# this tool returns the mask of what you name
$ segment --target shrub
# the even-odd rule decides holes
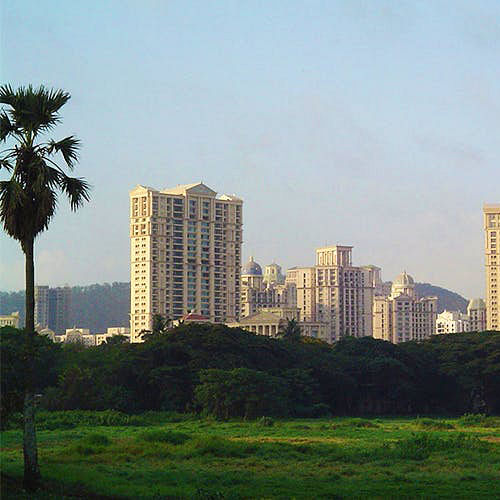
[[[185,444],[184,449],[184,454],[188,456],[206,456],[225,457],[242,458],[253,454],[256,450],[256,445],[241,441],[235,441],[225,438],[217,436],[204,436],[192,440]]]
[[[174,445],[178,445],[183,444],[190,439],[189,435],[180,432],[168,431],[170,430],[154,429],[156,430],[143,431],[138,435],[138,439],[149,442],[157,442],[166,443]]]
[[[339,421],[331,426],[333,429],[342,428],[375,428],[379,427],[379,425],[370,420],[366,419],[356,418],[348,419]]]
[[[84,439],[84,441],[90,445],[101,446],[105,446],[110,445],[111,441],[106,435],[95,433],[87,435]]]
[[[383,447],[386,452],[396,458],[415,460],[423,460],[427,458],[434,452],[469,449],[484,450],[489,449],[489,444],[481,441],[475,436],[466,435],[462,433],[450,436],[445,438],[427,433],[414,433],[409,437],[398,441],[394,443],[385,444]]]
[[[456,427],[452,424],[444,421],[435,420],[431,419],[418,419],[416,423],[417,427],[423,430],[446,430],[453,429]]]
[[[273,418],[269,417],[263,416],[257,422],[258,425],[264,427],[270,427],[274,426],[275,422]]]
[[[459,425],[466,427],[477,427],[496,428],[500,428],[500,419],[497,417],[486,416],[485,414],[464,414],[458,421]]]

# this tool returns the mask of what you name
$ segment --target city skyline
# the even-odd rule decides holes
[[[127,2],[47,3],[8,0],[2,3],[2,79],[14,86],[31,83],[63,88],[74,96],[66,107],[60,136],[74,133],[83,140],[79,173],[94,185],[92,203],[74,216],[63,202],[49,232],[38,239],[36,281],[51,286],[128,280],[129,268],[127,207],[129,190],[139,182],[160,187],[202,180],[222,192],[237,193],[245,202],[243,262],[253,253],[263,262],[279,261],[283,268],[312,265],[309,248],[338,244],[354,245],[357,263],[381,266],[385,280],[393,280],[404,268],[421,281],[448,288],[467,297],[485,297],[484,238],[481,225],[483,204],[498,202],[500,152],[497,141],[500,126],[497,97],[500,93],[499,67],[495,63],[500,45],[498,26],[500,7],[496,2],[449,2],[420,4],[380,2],[313,3],[285,6],[274,3],[238,9],[225,2],[210,7],[198,2],[144,3],[140,9]],[[5,290],[23,289],[24,263],[18,245],[2,232],[0,239],[0,287]]]

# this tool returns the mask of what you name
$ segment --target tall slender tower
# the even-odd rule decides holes
[[[500,204],[485,204],[483,208],[485,236],[485,254],[486,276],[486,300],[487,330],[500,330],[500,309],[499,304],[500,298],[498,290],[500,275],[500,254],[499,250],[500,234]]]
[[[215,192],[200,182],[160,191],[139,185],[130,192],[131,283],[131,307],[130,320],[131,342],[141,341],[140,331],[151,329],[153,315],[157,314],[175,320],[190,312],[200,314],[217,323],[234,322],[239,319],[242,230],[242,200],[234,196],[224,195],[218,196]]]

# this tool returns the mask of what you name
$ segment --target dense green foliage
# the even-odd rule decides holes
[[[39,337],[38,391],[41,395],[40,406],[48,410],[114,410],[132,414],[148,411],[168,411],[212,414],[217,418],[274,416],[315,417],[326,415],[404,415],[484,413],[500,414],[500,392],[497,387],[500,374],[500,333],[488,332],[437,336],[424,342],[396,345],[370,338],[356,339],[348,338],[332,346],[305,337],[300,340],[273,339],[220,325],[192,324],[182,325],[165,333],[150,336],[143,344],[112,343],[90,348],[79,345],[58,345]],[[21,333],[13,328],[3,328],[0,335],[2,362],[2,418],[20,410],[20,374],[22,370]]]
[[[16,481],[22,470],[20,430],[2,432],[1,468],[6,476],[2,482],[2,498],[48,498],[91,498],[100,495],[110,498],[156,498],[230,499],[251,498],[444,498],[463,499],[500,497],[500,418],[475,415],[443,420],[394,418],[390,419],[332,418],[289,420],[267,418],[255,421],[232,420],[219,422],[201,416],[166,413],[151,413],[130,417],[114,412],[41,412],[39,416],[44,429],[38,432],[45,481],[43,491],[24,497]]]
[[[113,282],[112,284],[106,283],[72,287],[72,304],[70,318],[70,326],[89,328],[91,332],[105,332],[108,326],[123,326],[128,324],[130,308],[130,282]],[[419,296],[433,295],[438,297],[438,311],[449,310],[457,310],[466,311],[467,301],[458,294],[446,289],[425,283],[416,283],[416,291]],[[19,311],[22,325],[24,321],[24,292],[6,292],[0,291],[0,314],[9,314],[14,311]]]

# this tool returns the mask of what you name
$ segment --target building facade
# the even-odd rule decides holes
[[[281,274],[281,267],[276,264],[272,264],[265,267],[264,274],[260,265],[251,256],[249,260],[242,268],[241,277],[241,294],[240,317],[245,317],[257,313],[261,308],[296,307],[296,301],[294,285],[289,283],[285,284],[284,278]]]
[[[471,324],[470,319],[468,314],[465,314],[459,311],[445,311],[437,315],[436,324],[436,334],[444,334],[468,332],[471,331]]]
[[[300,309],[296,307],[292,307],[280,306],[282,307],[260,308],[257,312],[241,318],[238,322],[228,324],[228,326],[241,328],[255,334],[278,338],[285,330],[290,320],[295,320],[300,330],[301,335],[328,341],[328,329],[326,324],[318,322],[302,321],[300,317]]]
[[[98,346],[106,342],[111,338],[117,336],[124,337],[125,342],[130,342],[130,335],[129,328],[125,327],[112,327],[108,328],[106,333],[91,333],[89,329],[74,327],[66,330],[64,334],[58,335],[52,330],[47,328],[39,330],[39,334],[47,336],[55,343],[63,343],[67,344],[72,343],[81,344],[87,347]]]
[[[316,249],[316,264],[312,267],[295,267],[287,271],[286,282],[294,285],[296,292],[296,302],[301,311],[302,321],[325,323],[327,327],[327,342],[334,342],[346,336],[364,337],[372,335],[372,307],[377,271],[381,270],[373,266],[353,266],[352,261],[352,246],[335,246]]]
[[[467,313],[469,318],[470,324],[470,331],[474,331],[479,332],[487,330],[486,305],[483,299],[478,298],[470,300],[467,309]]]
[[[487,329],[500,331],[500,298],[499,291],[500,269],[500,253],[499,249],[500,239],[500,204],[485,204],[483,208],[485,239],[485,255],[486,277],[486,309]]]
[[[35,325],[41,328],[48,328],[59,334],[63,333],[69,326],[71,310],[71,287],[62,287],[50,288],[47,286],[35,286]]]
[[[148,187],[138,186],[130,192],[131,285],[131,303],[130,326],[132,342],[141,341],[140,331],[151,329],[153,315],[158,314],[175,321],[191,311],[204,316],[216,323],[233,322],[239,318],[241,284],[240,280],[242,233],[242,200],[234,196],[224,195],[220,196],[201,182],[159,191]]]
[[[437,297],[429,297],[417,298],[415,291],[415,284],[413,278],[404,271],[393,282],[390,296],[375,296],[373,300],[373,337],[395,343],[399,343],[414,340],[418,341],[428,338],[435,333],[437,316]]]
[[[15,328],[19,328],[19,312],[13,312],[9,315],[0,315],[0,328],[6,326],[10,326]]]

